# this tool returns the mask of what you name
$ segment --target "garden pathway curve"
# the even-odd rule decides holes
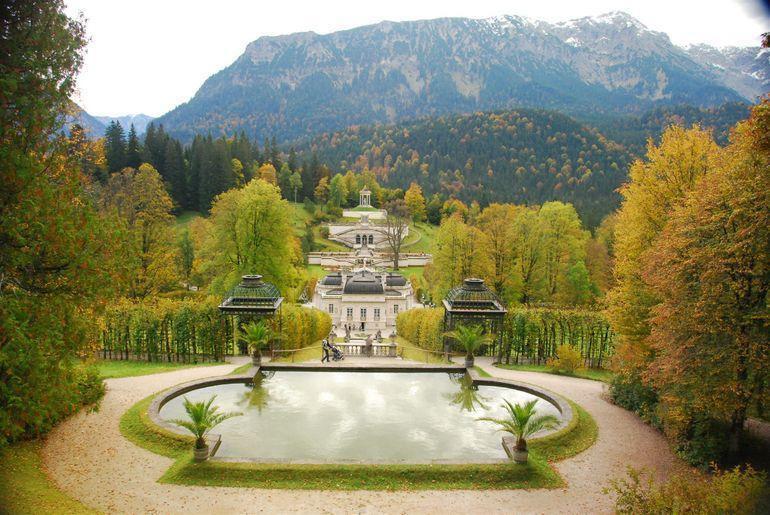
[[[492,367],[490,361],[480,358],[477,363],[493,375],[540,385],[573,399],[593,415],[599,425],[599,438],[593,448],[555,465],[568,484],[567,488],[552,490],[469,491],[417,491],[409,492],[266,490],[239,488],[199,487],[161,484],[157,481],[173,461],[140,448],[122,438],[119,429],[119,418],[131,405],[153,393],[182,382],[229,373],[237,364],[186,369],[153,375],[107,380],[107,393],[98,412],[77,414],[61,424],[50,434],[42,451],[44,465],[53,481],[67,494],[100,511],[111,513],[222,513],[230,512],[429,513],[448,511],[469,513],[610,513],[613,500],[601,492],[609,479],[624,477],[627,463],[652,470],[661,478],[678,465],[663,437],[632,414],[602,400],[602,382],[531,372],[508,371]]]

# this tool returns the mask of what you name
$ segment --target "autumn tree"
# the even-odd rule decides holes
[[[174,266],[172,218],[170,213],[173,205],[159,174],[150,164],[143,163],[138,170],[127,168],[111,176],[103,191],[102,208],[105,213],[116,216],[125,232],[123,243],[121,267],[124,275],[124,286],[126,295],[135,299],[142,299],[158,292],[171,285],[176,277]]]
[[[425,199],[423,195],[421,187],[416,182],[412,182],[410,186],[405,193],[404,200],[414,222],[423,222],[426,218],[426,210]]]
[[[347,197],[347,191],[343,177],[341,174],[335,174],[332,178],[329,187],[328,200],[331,205],[335,207],[341,207],[345,204]]]
[[[274,185],[278,185],[277,173],[275,168],[271,163],[266,163],[258,168],[257,172],[256,177]]]
[[[325,203],[329,195],[329,183],[327,177],[321,177],[314,191],[314,197],[317,203]]]
[[[543,297],[543,292],[545,288],[545,275],[544,271],[546,230],[536,208],[521,208],[514,217],[511,229],[511,244],[513,263],[513,275],[520,285],[520,292],[519,301],[526,304]]]
[[[260,274],[273,283],[282,291],[295,286],[299,277],[297,267],[303,264],[298,242],[293,232],[291,207],[281,196],[278,187],[260,179],[254,179],[240,189],[232,189],[217,196],[212,207],[210,237],[206,244],[208,255],[212,257],[219,281],[212,285],[214,291],[222,292],[237,282],[242,274]]]
[[[177,242],[177,253],[176,257],[180,275],[184,279],[185,285],[189,288],[190,281],[195,259],[195,253],[193,241],[191,237],[189,229],[183,231]]]
[[[503,299],[510,301],[516,296],[520,285],[517,280],[517,275],[513,273],[514,261],[513,257],[514,253],[512,242],[513,237],[512,230],[517,208],[509,204],[491,204],[482,211],[478,218],[478,227],[485,233],[487,244],[486,248],[491,264],[491,287]]]
[[[660,393],[667,433],[676,440],[689,438],[698,420],[705,418],[718,421],[726,429],[722,436],[728,456],[735,458],[739,450],[748,412],[770,380],[770,313],[768,309],[770,279],[770,146],[762,146],[770,130],[770,101],[766,100],[753,109],[751,118],[738,126],[723,159],[711,172],[701,177],[679,205],[673,209],[662,231],[645,257],[642,277],[660,302],[651,309],[649,344],[655,356],[647,372]],[[725,456],[705,456],[706,460]]]
[[[489,278],[491,267],[486,250],[487,244],[486,237],[480,229],[467,225],[459,213],[455,214],[443,220],[435,235],[432,249],[433,261],[426,271],[426,278],[431,286],[431,291],[434,301],[441,300],[453,286],[461,284],[464,279],[470,277]]]
[[[616,257],[614,273],[617,284],[608,296],[608,313],[614,330],[619,334],[619,342],[616,363],[633,375],[633,371],[645,366],[651,356],[651,350],[645,341],[650,332],[649,320],[651,308],[659,302],[658,296],[645,283],[642,277],[645,254],[652,246],[674,210],[682,204],[687,194],[707,171],[714,168],[719,150],[708,131],[695,127],[687,129],[673,125],[665,131],[658,146],[650,143],[645,160],[638,160],[630,167],[629,182],[621,191],[623,201],[616,221],[614,249]]]
[[[0,40],[0,183],[0,382],[0,447],[21,438],[37,437],[85,402],[98,401],[98,392],[92,389],[97,383],[79,372],[79,359],[91,353],[95,338],[93,321],[101,304],[111,296],[114,231],[108,222],[100,219],[88,190],[91,181],[80,170],[80,152],[59,136],[71,102],[86,40],[82,21],[66,17],[62,0],[9,0],[0,9],[3,36]]]
[[[562,279],[567,275],[567,271],[578,262],[583,262],[584,269],[585,251],[589,233],[583,229],[579,216],[572,205],[556,201],[551,201],[542,205],[538,213],[543,225],[544,232],[543,245],[543,262],[546,285],[546,294],[549,301],[556,297]]]
[[[294,172],[289,179],[289,184],[290,188],[293,192],[294,198],[294,202],[297,203],[297,196],[298,190],[303,187],[303,183],[302,178],[299,172]]]

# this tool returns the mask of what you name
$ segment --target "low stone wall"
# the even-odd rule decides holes
[[[244,374],[216,377],[187,382],[159,393],[153,400],[148,409],[148,415],[153,424],[173,433],[188,436],[188,432],[179,427],[164,420],[160,415],[160,411],[165,404],[175,398],[196,389],[223,384],[242,383],[247,384],[253,382],[253,378],[262,370],[269,371],[300,371],[333,372],[345,371],[358,372],[444,372],[467,373],[475,384],[517,389],[534,395],[555,406],[561,415],[561,421],[558,427],[544,432],[531,440],[566,430],[571,424],[575,415],[569,402],[559,395],[538,386],[511,380],[480,376],[475,369],[468,369],[461,365],[447,364],[420,364],[386,363],[378,364],[333,362],[328,364],[308,363],[270,363],[257,367],[252,367]],[[241,460],[229,458],[221,461],[235,462],[242,461],[247,462],[260,461],[245,459]],[[503,442],[503,449],[510,455],[510,451],[504,437]],[[436,459],[436,464],[442,461]],[[281,462],[275,460],[269,462]]]

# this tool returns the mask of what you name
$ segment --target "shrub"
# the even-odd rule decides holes
[[[638,414],[641,418],[659,429],[661,425],[656,412],[658,397],[653,388],[643,383],[641,379],[638,375],[629,375],[617,374],[611,379],[609,390],[610,397],[615,404]]]
[[[758,513],[766,476],[749,467],[744,470],[737,468],[726,471],[715,470],[712,475],[694,471],[674,475],[666,483],[656,484],[651,477],[645,477],[637,470],[629,469],[629,479],[612,481],[610,487],[604,492],[616,495],[616,512],[622,514],[658,514],[681,513],[715,514],[732,513]]]
[[[89,406],[98,407],[99,402],[105,394],[105,385],[99,374],[98,370],[93,366],[85,366],[80,366],[75,369],[75,383],[78,394],[79,404],[83,406]]]
[[[583,359],[579,350],[567,344],[558,346],[556,353],[556,357],[550,358],[547,362],[547,367],[552,371],[559,374],[574,375],[575,372],[583,368]]]

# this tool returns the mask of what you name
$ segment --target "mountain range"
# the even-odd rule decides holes
[[[105,127],[112,121],[119,122],[126,131],[127,132],[132,124],[133,124],[138,135],[143,134],[146,130],[147,126],[155,119],[153,117],[143,114],[135,114],[137,115],[113,116],[96,116],[95,118],[99,120]]]
[[[189,141],[195,133],[231,134],[242,130],[252,138],[276,137],[283,142],[360,124],[389,123],[419,117],[521,107],[553,109],[580,117],[639,115],[657,107],[685,104],[698,108],[715,106],[730,102],[751,102],[770,90],[770,52],[758,48],[717,48],[701,45],[684,48],[674,45],[666,34],[649,29],[627,13],[615,12],[558,23],[549,23],[516,16],[504,16],[485,19],[450,18],[405,22],[386,22],[323,35],[310,32],[260,38],[248,45],[244,53],[226,68],[207,79],[191,100],[157,119],[170,134]]]

